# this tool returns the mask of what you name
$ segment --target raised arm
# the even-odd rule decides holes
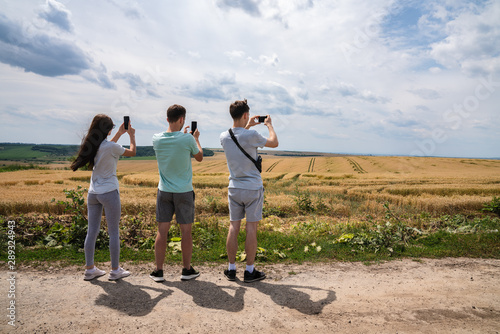
[[[278,147],[279,144],[278,139],[273,127],[272,122],[270,115],[267,115],[267,117],[264,122],[264,124],[268,127],[269,133],[269,137],[266,142],[265,147],[275,148]]]
[[[203,160],[203,150],[199,141],[199,136],[200,134],[197,128],[193,134],[193,136],[195,140],[198,147],[199,151],[195,156],[194,154],[195,161],[196,159],[199,163],[200,162]]]
[[[124,124],[122,123],[119,129],[111,141],[117,142],[123,133],[128,133],[130,137],[130,147],[129,149],[125,149],[125,151],[122,156],[125,156],[132,157],[136,155],[136,148],[135,133],[135,129],[133,128],[132,127],[130,122],[128,130],[124,130]]]

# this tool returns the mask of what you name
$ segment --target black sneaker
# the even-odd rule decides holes
[[[231,281],[235,281],[236,279],[236,270],[230,270],[226,269],[225,271],[224,269],[224,274],[227,279],[227,280]]]
[[[191,266],[189,270],[183,268],[181,278],[181,280],[190,280],[200,276],[200,273],[197,271]]]
[[[244,275],[244,281],[245,283],[249,283],[262,280],[266,278],[266,275],[262,272],[260,272],[255,269],[254,270],[251,274],[249,271],[245,270]]]
[[[155,270],[148,276],[152,279],[157,282],[161,282],[165,281],[164,277],[163,276],[163,270]]]

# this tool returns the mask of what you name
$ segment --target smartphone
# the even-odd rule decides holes
[[[194,134],[195,130],[196,132],[197,126],[197,121],[192,121],[191,124],[191,134]]]
[[[130,119],[129,116],[124,116],[124,129],[127,130],[128,130],[129,124]]]
[[[263,123],[267,117],[268,116],[258,116],[258,119],[259,123]]]

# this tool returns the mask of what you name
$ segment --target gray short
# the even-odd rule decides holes
[[[246,222],[259,222],[262,218],[262,213],[264,198],[264,188],[257,190],[249,190],[237,188],[228,188],[228,197],[230,216],[230,221],[238,221],[246,217]]]
[[[157,195],[156,212],[156,222],[170,222],[175,212],[177,224],[190,224],[194,222],[195,206],[195,196],[194,191],[183,193],[178,193],[164,192],[158,189]]]

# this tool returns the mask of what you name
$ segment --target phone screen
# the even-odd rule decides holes
[[[192,121],[191,124],[191,134],[194,134],[195,130],[196,132],[197,126],[197,121]]]
[[[129,120],[130,120],[129,116],[124,116],[124,126],[125,130],[128,130],[129,124]]]

